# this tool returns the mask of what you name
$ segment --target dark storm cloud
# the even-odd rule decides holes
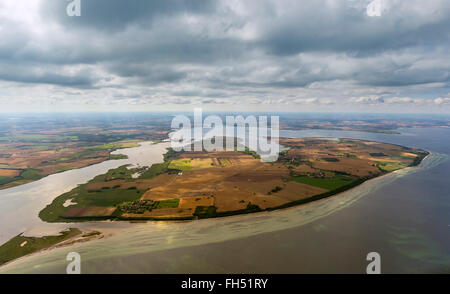
[[[70,76],[60,75],[52,73],[40,74],[31,74],[17,75],[13,73],[8,73],[0,72],[0,79],[7,81],[18,81],[22,83],[46,84],[73,87],[76,88],[92,88],[92,80],[87,77],[75,76]]]
[[[72,74],[66,73],[56,68],[46,68],[39,65],[20,65],[8,63],[0,63],[0,80],[37,84],[45,84],[62,86],[87,89],[92,87],[98,81],[98,77],[88,70],[82,70]]]
[[[123,63],[112,63],[112,65],[106,68],[110,71],[113,72],[121,77],[134,78],[141,83],[149,85],[151,84],[166,83],[174,83],[179,81],[187,77],[187,73],[182,71],[178,71],[167,66],[153,66],[147,63],[142,64],[134,63],[129,64]]]
[[[185,102],[190,97],[204,97],[204,103],[231,97],[272,97],[282,90],[290,91],[282,98],[296,100],[295,90],[322,89],[331,93],[344,92],[343,88],[329,90],[339,84],[352,86],[355,92],[364,94],[365,89],[376,88],[379,93],[409,91],[408,87],[437,83],[436,89],[430,88],[426,97],[433,97],[433,91],[445,92],[449,85],[450,2],[437,0],[425,2],[421,1],[380,0],[385,6],[381,17],[368,17],[365,6],[371,1],[343,0],[290,1],[276,0],[216,1],[184,0],[151,1],[143,0],[82,0],[82,17],[70,17],[66,15],[67,0],[41,0],[34,22],[11,17],[0,18],[0,79],[24,83],[51,84],[73,88],[110,88],[133,91],[133,94],[115,93],[110,97],[138,97],[136,90],[147,96],[145,87],[151,87],[151,93],[169,97],[178,97],[173,103]]]
[[[289,55],[311,51],[346,52],[353,55],[362,57],[390,50],[416,46],[433,46],[438,43],[448,45],[450,34],[449,28],[450,24],[450,7],[449,3],[442,2],[442,9],[432,15],[425,17],[416,10],[408,7],[409,1],[392,2],[389,10],[381,17],[370,17],[358,10],[349,8],[345,1],[336,1],[341,4],[331,9],[324,5],[325,1],[312,1],[306,2],[296,1],[296,8],[282,17],[268,18],[263,24],[265,31],[260,41],[270,53],[278,55]],[[422,8],[427,9],[424,2]],[[441,19],[438,15],[445,15]],[[433,15],[437,17],[433,20]]]

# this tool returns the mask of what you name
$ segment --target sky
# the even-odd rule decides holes
[[[198,107],[212,111],[269,111],[450,113],[450,0],[303,0],[225,0],[221,1],[175,0],[154,1],[142,0],[80,0],[80,16],[68,16],[67,9],[72,0],[0,0],[0,112],[55,111],[141,111],[191,110]]]

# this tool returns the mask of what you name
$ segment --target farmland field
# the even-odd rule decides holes
[[[44,120],[39,126],[17,125],[2,125],[5,130],[0,137],[0,189],[4,189],[38,180],[48,175],[99,163],[106,160],[116,160],[125,159],[124,155],[116,154],[112,155],[111,152],[123,148],[137,147],[140,141],[161,140],[167,135],[167,130],[154,124],[150,127],[146,126],[136,130],[136,124],[128,127],[121,125],[91,122],[91,127],[77,127],[77,122],[71,122],[69,129],[63,126],[57,127],[52,123],[48,126]],[[22,131],[17,131],[19,126]]]
[[[333,190],[349,184],[355,180],[355,178],[348,177],[348,176],[337,175],[332,177],[324,178],[313,177],[303,176],[296,176],[292,177],[292,180],[298,182],[330,190]]]
[[[271,163],[262,162],[252,151],[175,152],[170,148],[166,154],[164,162],[147,167],[135,167],[123,166],[113,169],[58,197],[39,214],[42,219],[49,222],[60,222],[83,221],[97,218],[127,220],[135,219],[170,220],[214,217],[276,209],[298,203],[304,203],[318,198],[330,196],[364,181],[397,169],[417,164],[428,152],[394,145],[367,141],[355,140],[289,139],[283,138],[280,142],[288,148],[281,153],[277,162]],[[69,206],[63,206],[68,201],[73,204]]]

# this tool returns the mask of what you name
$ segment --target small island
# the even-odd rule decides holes
[[[356,186],[370,179],[401,169],[419,164],[429,153],[425,151],[391,144],[351,139],[328,140],[317,138],[305,138],[299,139],[281,138],[279,143],[287,148],[280,155],[277,161],[272,163],[262,162],[256,153],[248,149],[241,151],[196,152],[176,152],[170,148],[164,156],[164,162],[147,167],[132,168],[125,166],[113,169],[58,197],[38,214],[41,219],[48,222],[74,222],[100,220],[188,220],[226,216],[279,209],[306,203],[334,195]]]
[[[75,243],[91,241],[90,240],[102,238],[103,236],[100,232],[96,231],[83,232],[76,228],[70,228],[61,232],[57,235],[52,236],[32,237],[25,236],[21,233],[2,245],[0,247],[0,266],[10,262],[21,257],[53,248],[69,246]]]

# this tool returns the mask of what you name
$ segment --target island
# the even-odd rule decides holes
[[[190,220],[226,216],[285,208],[329,197],[354,187],[370,179],[401,169],[417,165],[429,154],[427,151],[384,143],[352,139],[342,139],[332,140],[320,138],[280,138],[280,144],[286,148],[280,153],[277,162],[263,162],[255,152],[247,148],[241,151],[191,152],[176,152],[170,148],[164,156],[164,162],[147,167],[122,166],[97,176],[85,184],[80,185],[74,189],[55,198],[53,202],[42,210],[39,215],[41,219],[47,222],[76,222],[98,220]]]

